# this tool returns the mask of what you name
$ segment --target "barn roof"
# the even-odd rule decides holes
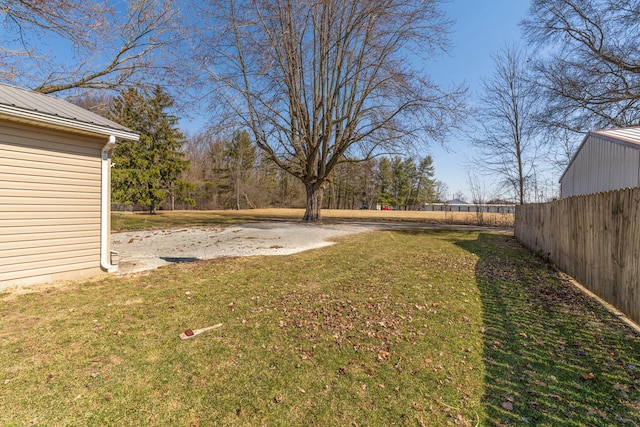
[[[66,101],[62,99],[0,83],[0,117],[21,121],[36,122],[53,127],[77,130],[102,135],[112,135],[119,138],[136,140],[140,137],[129,129],[114,122]]]
[[[591,131],[590,133],[597,135],[615,139],[621,141],[637,145],[640,150],[640,127],[629,127],[627,128],[621,128],[605,130]]]

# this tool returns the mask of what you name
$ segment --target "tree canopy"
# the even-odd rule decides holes
[[[531,72],[525,51],[516,46],[512,45],[503,48],[492,55],[494,62],[494,74],[483,81],[483,91],[477,110],[477,131],[471,141],[477,149],[474,161],[475,168],[483,173],[492,175],[495,181],[501,182],[501,187],[520,204],[525,203],[536,178],[536,168],[539,159],[542,140],[539,135],[538,118],[540,111],[540,95],[536,87],[532,82]],[[472,193],[477,185],[471,185]]]
[[[538,90],[546,95],[547,101],[546,113],[542,118],[552,127],[578,132],[609,127],[621,127],[640,124],[640,44],[638,40],[638,23],[640,19],[640,3],[636,0],[532,0],[528,18],[523,21],[524,33],[530,43],[538,48],[539,57],[536,62]]]
[[[184,71],[177,72],[181,50],[175,48],[181,40],[178,3],[172,0],[127,0],[119,3],[97,0],[74,1],[62,0],[31,1],[17,0],[0,0],[0,80],[27,87],[46,94],[58,92],[97,89],[121,90],[128,87],[151,87],[171,75],[172,84],[176,85]]]
[[[201,14],[204,24],[210,29],[200,46],[202,63],[210,73],[212,83],[218,87],[215,100],[229,112],[228,120],[242,124],[251,130],[255,143],[278,166],[302,182],[307,191],[306,221],[320,221],[323,194],[332,171],[339,163],[366,158],[376,153],[399,151],[406,145],[440,137],[449,129],[450,119],[461,110],[461,87],[446,91],[433,84],[417,63],[419,58],[428,60],[433,53],[446,48],[449,23],[439,7],[441,0],[339,0],[277,1],[271,0],[231,1],[208,1]]]
[[[188,166],[188,161],[184,159],[180,149],[184,141],[183,135],[177,128],[177,118],[167,111],[173,106],[173,100],[158,85],[151,94],[146,94],[132,88],[124,91],[115,99],[109,114],[111,119],[139,133],[140,141],[123,141],[118,144],[113,152],[112,199],[116,202],[131,204],[136,203],[145,207],[153,214],[168,196],[174,197],[192,204],[192,199],[183,196],[190,186],[178,177]]]

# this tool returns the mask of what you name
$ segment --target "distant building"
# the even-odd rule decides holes
[[[515,205],[511,203],[503,204],[473,204],[457,200],[452,200],[444,203],[440,203],[426,204],[419,209],[423,211],[444,212],[475,212],[498,213],[511,214],[515,212]]]
[[[640,127],[631,127],[618,129],[592,131],[588,133],[560,179],[560,194],[561,198],[572,196],[640,186]]]
[[[451,200],[445,201],[444,203],[448,205],[465,205],[469,203],[459,199],[453,199]]]

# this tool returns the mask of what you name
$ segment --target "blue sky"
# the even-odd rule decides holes
[[[517,43],[521,41],[521,32],[518,24],[526,15],[530,2],[526,0],[452,0],[443,6],[448,16],[456,21],[449,36],[453,46],[448,54],[444,54],[434,63],[429,65],[431,77],[437,83],[445,87],[451,83],[466,82],[469,87],[470,103],[481,89],[482,79],[490,76],[493,71],[493,61],[490,56],[494,52],[508,43]],[[447,184],[450,198],[453,193],[461,191],[469,197],[466,160],[473,152],[467,140],[450,138],[446,143],[447,151],[437,143],[432,144],[428,154],[432,154],[437,179]],[[492,184],[487,181],[487,188]]]

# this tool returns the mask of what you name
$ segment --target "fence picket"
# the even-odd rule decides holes
[[[554,263],[559,268],[574,278],[588,289],[617,308],[635,322],[640,324],[640,188],[630,188],[596,194],[571,197],[548,203],[517,206],[514,226],[516,238],[526,247]]]

